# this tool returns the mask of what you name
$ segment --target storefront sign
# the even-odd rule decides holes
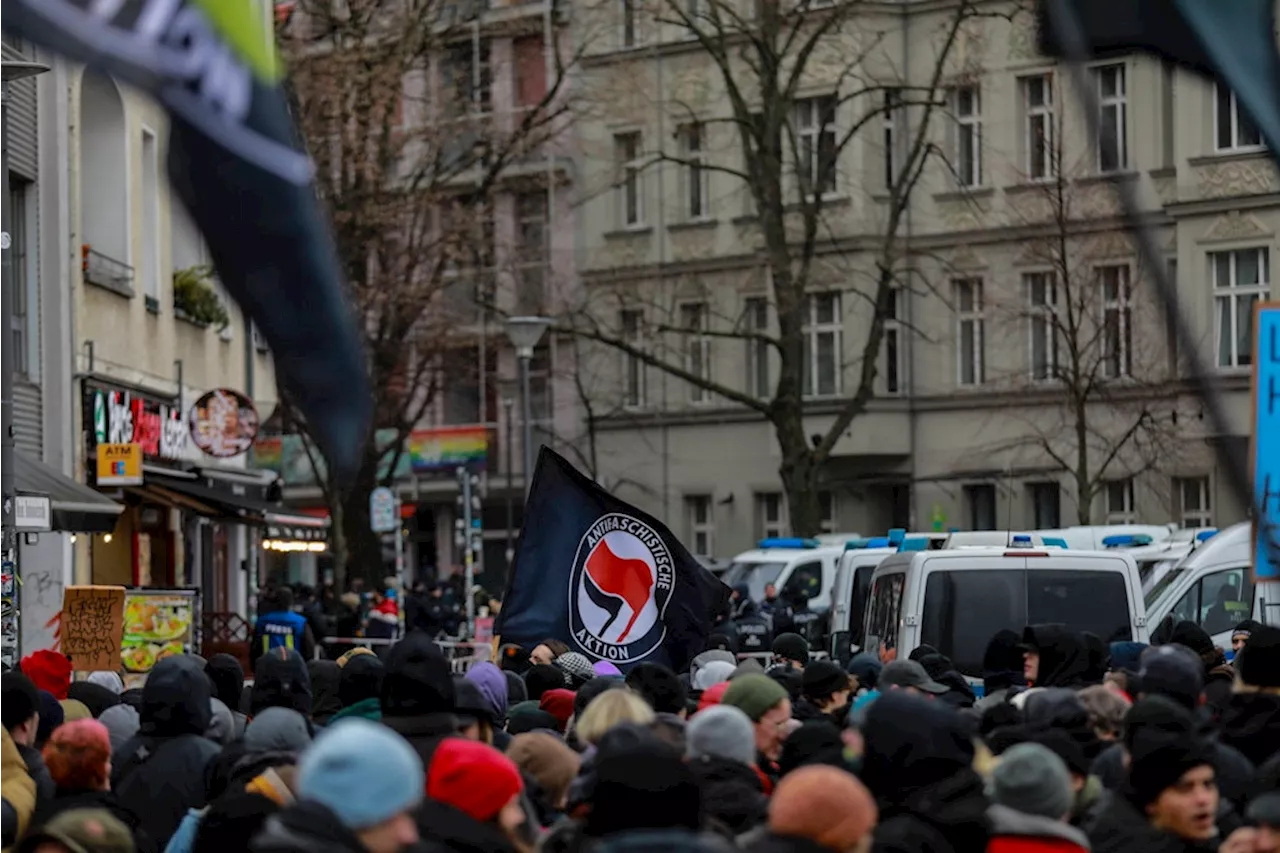
[[[181,460],[185,456],[188,430],[179,410],[174,406],[130,394],[126,391],[98,389],[86,389],[86,394],[90,395],[91,436],[94,444],[138,444],[144,456],[171,461]]]
[[[285,524],[267,525],[264,539],[275,541],[289,541],[313,543],[321,543],[326,542],[328,535],[328,527]]]
[[[96,483],[100,486],[120,486],[139,485],[143,483],[142,452],[140,445],[135,443],[103,443],[97,445]]]
[[[239,392],[229,389],[214,389],[201,396],[191,408],[189,416],[190,435],[197,447],[208,455],[220,458],[229,458],[245,453],[252,447],[259,428],[259,417],[252,400]]]
[[[15,499],[14,512],[14,526],[16,530],[25,531],[47,531],[51,529],[51,504],[48,496],[17,495]]]
[[[384,487],[378,487],[371,492],[369,501],[370,527],[373,533],[381,533],[394,531],[400,524],[397,499],[391,489]]]
[[[196,650],[195,628],[197,621],[195,592],[191,590],[152,590],[130,589],[124,599],[123,639],[120,659],[127,673],[126,686],[133,686],[161,660],[168,656],[189,654]]]

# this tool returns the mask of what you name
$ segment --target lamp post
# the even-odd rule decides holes
[[[504,380],[502,390],[502,404],[504,412],[505,446],[504,463],[506,482],[506,560],[507,576],[509,579],[514,557],[514,542],[513,538],[514,518],[513,457],[513,412],[514,400],[512,384],[509,380]]]
[[[0,64],[0,170],[3,182],[3,209],[4,229],[0,242],[4,255],[0,301],[0,503],[2,510],[0,521],[0,556],[6,572],[12,571],[15,576],[11,579],[16,599],[18,582],[15,556],[14,504],[16,495],[15,472],[15,441],[13,425],[14,338],[12,325],[14,309],[11,236],[13,211],[10,206],[8,109],[8,83],[42,74],[50,70],[48,65],[33,61],[3,60]],[[20,637],[20,632],[15,625],[13,636]]]
[[[523,474],[526,493],[531,486],[535,459],[532,444],[532,423],[530,385],[530,365],[535,348],[552,322],[548,318],[537,316],[510,317],[506,323],[508,337],[515,349],[520,368],[524,470]]]

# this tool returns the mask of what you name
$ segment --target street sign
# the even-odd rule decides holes
[[[1280,302],[1257,304],[1255,311],[1254,331],[1253,421],[1252,425],[1253,500],[1259,514],[1254,520],[1254,573],[1257,580],[1280,580],[1280,514]]]
[[[397,500],[391,489],[386,487],[379,487],[370,493],[370,526],[372,531],[376,533],[386,533],[399,529],[400,525],[397,508]]]

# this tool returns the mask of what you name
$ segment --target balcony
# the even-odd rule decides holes
[[[90,244],[83,244],[82,249],[82,273],[85,282],[114,292],[127,298],[131,298],[135,295],[132,285],[135,270],[130,266],[93,249]]]

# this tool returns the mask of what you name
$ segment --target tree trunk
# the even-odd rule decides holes
[[[782,460],[779,473],[786,494],[792,535],[800,537],[812,537],[821,532],[821,511],[818,495],[818,468],[813,452],[804,433],[802,413],[797,406],[793,417],[781,419],[775,423],[775,431],[780,445]]]
[[[378,457],[375,448],[370,447],[356,476],[349,486],[340,493],[342,535],[345,541],[345,562],[343,566],[347,578],[363,577],[367,587],[377,588],[386,572],[382,563],[382,550],[379,536],[370,530],[369,496],[377,486]]]
[[[1088,426],[1086,408],[1082,401],[1078,400],[1075,409],[1076,467],[1074,477],[1076,486],[1077,518],[1078,525],[1088,526],[1092,524],[1092,510],[1093,490],[1089,470]]]

